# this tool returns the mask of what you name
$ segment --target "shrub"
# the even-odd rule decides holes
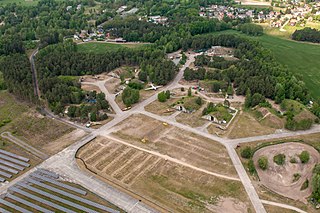
[[[263,170],[266,170],[268,167],[268,160],[266,156],[263,156],[258,159],[258,163],[259,167]]]
[[[165,92],[162,92],[158,93],[158,101],[161,102],[166,102],[167,98],[167,96]]]
[[[297,161],[295,157],[293,157],[290,159],[290,163],[297,163]]]
[[[301,174],[299,173],[295,173],[293,176],[293,181],[291,182],[295,182],[299,180],[301,176]]]
[[[301,186],[300,190],[302,191],[308,188],[309,184],[309,180],[307,178],[305,181]]]
[[[256,172],[255,166],[253,161],[251,158],[248,162],[248,169],[250,173],[251,174],[255,174]]]
[[[252,157],[253,151],[251,147],[248,146],[246,147],[245,148],[241,150],[241,157],[246,159],[250,159]]]
[[[279,155],[275,155],[273,158],[273,161],[278,165],[282,165],[286,162],[285,161],[286,156],[283,154],[277,154]]]
[[[299,156],[301,163],[305,164],[306,163],[309,161],[310,157],[310,156],[309,152],[305,151],[302,151],[300,155]]]

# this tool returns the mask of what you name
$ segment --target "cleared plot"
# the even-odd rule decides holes
[[[176,121],[185,125],[187,125],[193,127],[199,127],[205,125],[208,121],[205,120],[201,118],[202,116],[202,112],[203,110],[206,106],[206,104],[202,104],[204,105],[199,109],[196,111],[192,113],[181,113],[176,117]]]
[[[306,198],[311,195],[312,190],[310,186],[306,189],[302,190],[302,186],[306,179],[312,180],[312,171],[316,163],[320,161],[320,156],[318,152],[312,147],[308,145],[299,143],[283,143],[262,148],[255,152],[253,158],[261,183],[273,191],[283,196],[288,197],[295,200],[299,200],[303,202],[307,202]],[[266,156],[268,160],[268,167],[265,171],[259,168],[257,160],[262,156]],[[310,154],[310,160],[306,163],[301,163],[299,156],[302,151],[308,151]],[[286,156],[284,162],[282,166],[276,164],[273,159],[277,154],[283,154]],[[299,178],[295,180],[293,179],[295,174],[299,174]],[[294,164],[292,160],[292,159],[295,159]]]
[[[115,127],[116,132],[112,133],[112,137],[135,145],[140,147],[158,152],[169,156],[190,164],[199,168],[202,168],[213,172],[217,172],[221,174],[227,174],[234,177],[238,177],[229,157],[225,147],[217,142],[172,126],[165,126],[162,122],[155,120],[143,115],[133,115]]]
[[[167,116],[171,115],[176,111],[170,106],[176,102],[180,99],[175,98],[171,98],[165,102],[160,102],[157,100],[151,103],[145,107],[145,110],[152,113],[163,116]]]
[[[236,122],[235,122],[229,127],[231,132],[227,133],[228,137],[233,139],[235,138],[239,138],[264,135],[275,133],[276,129],[263,124],[256,120],[251,114],[247,112],[244,112],[239,115],[239,117]]]
[[[137,197],[156,206],[161,206],[161,210],[165,209],[172,212],[212,212],[217,208],[219,212],[235,212],[240,210],[242,212],[252,211],[251,204],[241,183],[242,182],[224,179],[191,169],[191,168],[183,166],[149,153],[127,146],[122,145],[120,149],[124,150],[102,170],[101,170],[85,161],[86,166],[90,171],[95,173],[109,183],[120,185],[122,190],[134,192]],[[82,148],[77,153],[78,157],[84,155],[89,150],[92,143],[97,143],[97,141],[93,141]],[[100,157],[98,162],[110,157],[113,153],[109,153]],[[218,204],[226,199],[229,203],[229,206]],[[107,139],[109,143],[117,143]],[[81,164],[84,162],[79,160],[78,163]]]

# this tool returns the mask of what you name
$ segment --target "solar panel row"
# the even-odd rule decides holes
[[[35,184],[43,188],[47,189],[65,196],[70,198],[81,202],[97,208],[103,210],[104,210],[111,213],[117,213],[120,211],[117,211],[102,205],[91,201],[78,196],[64,191],[53,187],[35,180],[33,179],[28,178],[27,181],[31,183]]]
[[[0,154],[0,158],[4,159],[5,160],[10,161],[14,163],[18,164],[25,167],[29,167],[31,165],[27,163],[13,158],[11,157],[5,156],[7,155]]]
[[[20,160],[27,162],[29,162],[29,159],[18,155],[14,154],[10,152],[8,152],[4,150],[1,150],[0,148],[0,153],[7,155],[11,157],[13,157]]]
[[[78,209],[85,212],[95,213],[99,213],[98,212],[88,208],[72,202],[68,200],[62,198],[51,194],[43,191],[37,188],[31,186],[20,182],[16,184],[22,187],[37,193],[43,196],[45,196],[51,199],[65,204]]]
[[[63,212],[70,213],[75,213],[74,209],[78,209],[77,211],[92,213],[99,213],[91,208],[99,209],[103,212],[115,213],[119,213],[119,211],[113,209],[79,196],[75,194],[68,192],[68,190],[85,196],[87,192],[78,188],[62,183],[53,179],[58,179],[59,175],[43,169],[41,169],[9,188],[9,192],[4,196],[10,200],[0,199],[0,203],[10,208],[23,213],[30,213],[29,209],[33,209],[36,211],[47,213],[54,213],[53,209]],[[10,211],[0,208],[0,212],[8,213]],[[19,206],[20,203],[23,206]]]
[[[73,211],[56,204],[47,200],[40,198],[34,195],[24,191],[15,187],[11,187],[10,190],[14,192],[18,193],[41,203],[59,210],[63,212],[70,213],[77,213]]]
[[[30,164],[25,162],[29,162],[29,159],[6,151],[0,149],[0,182],[4,182],[6,179],[7,178],[12,178],[13,175],[12,174],[17,174],[20,172],[18,171],[23,171],[25,168],[30,166]],[[12,173],[11,174],[7,174],[10,173]]]
[[[31,176],[39,179],[43,181],[46,181],[53,184],[69,190],[80,194],[82,195],[86,195],[87,193],[86,191],[76,188],[66,184],[64,184],[55,180],[45,177],[41,175],[39,175],[35,173],[34,173],[32,174],[31,175]]]

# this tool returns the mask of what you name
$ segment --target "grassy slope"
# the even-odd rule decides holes
[[[113,43],[93,42],[89,42],[87,43],[83,43],[78,45],[78,50],[84,52],[89,52],[102,53],[108,50],[117,50],[124,47],[129,48],[135,48],[141,46],[145,44],[136,43],[138,44],[119,44]]]
[[[263,46],[271,50],[278,62],[282,64],[288,66],[289,70],[298,76],[301,76],[309,89],[313,97],[319,97],[320,95],[319,84],[320,86],[320,45],[314,44],[299,42],[289,40],[278,37],[264,34],[265,35],[258,37],[250,37],[261,42]],[[227,31],[219,32],[220,33],[235,33],[240,34],[239,32],[231,30]],[[241,34],[245,36],[247,35]]]

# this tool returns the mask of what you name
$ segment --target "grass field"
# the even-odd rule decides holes
[[[81,137],[83,136],[83,132],[79,132],[75,133],[74,137],[67,137],[74,129],[71,127],[57,121],[41,115],[36,111],[34,107],[25,103],[18,101],[10,94],[6,91],[0,91],[0,123],[5,123],[5,125],[0,126],[0,132],[8,131],[12,133],[17,137],[21,139],[31,145],[46,152],[47,154],[51,154],[55,153],[74,141],[78,136]]]
[[[315,44],[305,43],[293,41],[275,36],[265,34],[265,35],[258,37],[249,37],[260,41],[262,45],[266,48],[270,49],[278,62],[288,67],[291,72],[298,76],[302,78],[314,98],[319,97],[320,95],[319,84],[320,86],[320,46]],[[231,30],[228,31],[220,32],[221,34],[226,33],[233,33],[240,34],[239,32]]]
[[[121,48],[136,48],[145,45],[145,44],[138,43],[134,44],[130,43],[126,43],[122,44],[118,43],[114,43],[96,42],[89,42],[87,43],[83,43],[78,45],[78,51],[84,52],[88,52],[103,53],[108,50],[117,50]]]

